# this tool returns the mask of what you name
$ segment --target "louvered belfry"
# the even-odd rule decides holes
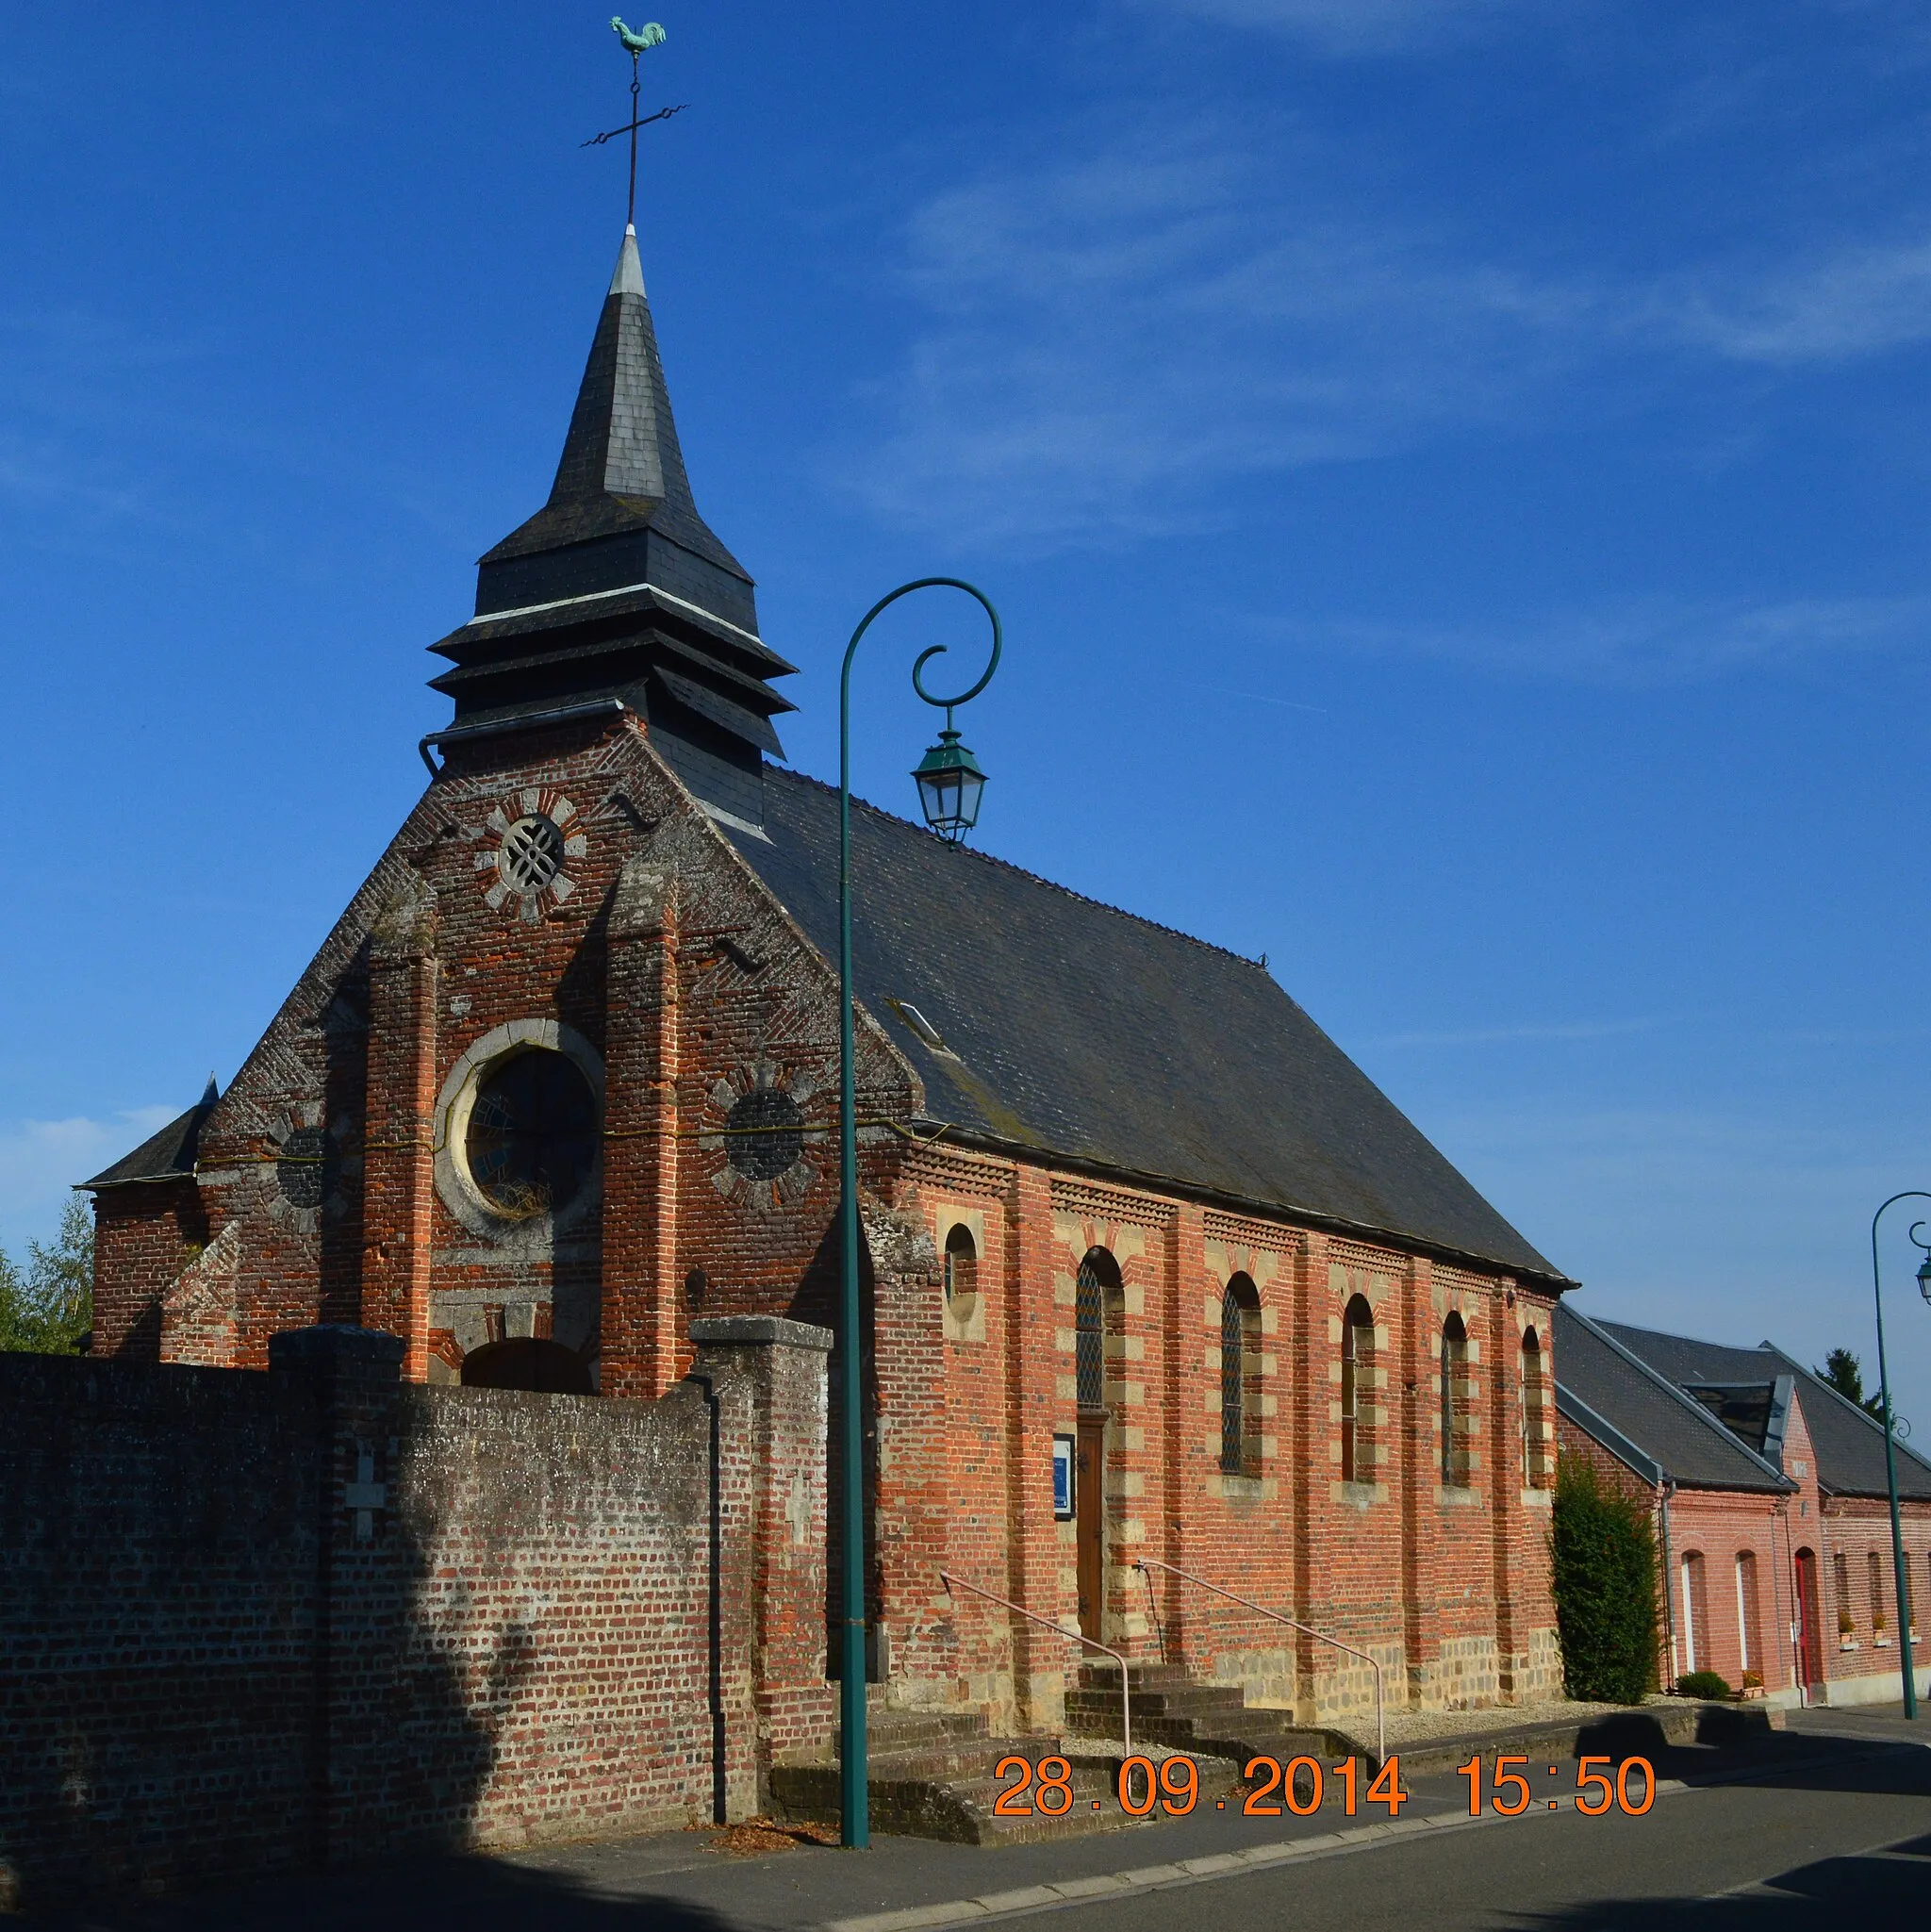
[[[620,701],[648,720],[652,741],[700,800],[753,826],[763,820],[762,757],[784,754],[770,718],[795,707],[767,681],[796,670],[758,636],[753,582],[696,510],[678,439],[633,230],[627,228],[584,374],[552,492],[545,506],[480,559],[475,618],[430,648],[454,663],[431,684],[455,702],[450,738],[602,701]]]

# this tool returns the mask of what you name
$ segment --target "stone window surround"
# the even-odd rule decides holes
[[[453,1065],[437,1098],[435,1119],[435,1180],[438,1196],[459,1224],[510,1255],[547,1256],[556,1238],[598,1209],[602,1172],[601,1127],[605,1097],[602,1061],[590,1042],[569,1026],[553,1019],[528,1018],[510,1021],[490,1030],[470,1044]],[[581,1192],[559,1214],[546,1213],[522,1221],[502,1214],[480,1190],[469,1169],[466,1146],[470,1118],[481,1083],[490,1068],[513,1053],[533,1049],[558,1051],[572,1062],[591,1086],[600,1124],[599,1150]]]

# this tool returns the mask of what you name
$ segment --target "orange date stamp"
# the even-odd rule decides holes
[[[1242,1815],[1251,1817],[1312,1816],[1334,1795],[1348,1818],[1366,1805],[1382,1805],[1392,1820],[1411,1798],[1400,1780],[1399,1756],[1390,1756],[1362,1789],[1361,1761],[1351,1757],[1330,1765],[1305,1755],[1282,1762],[1270,1755],[1251,1758],[1233,1794],[1214,1804],[1225,1810],[1238,1798]],[[1201,1798],[1197,1760],[1177,1753],[1156,1762],[1145,1755],[1129,1755],[1119,1765],[1113,1794],[1128,1817],[1187,1816]],[[1657,1785],[1653,1765],[1642,1757],[1585,1756],[1578,1760],[1572,1808],[1586,1816],[1642,1816],[1654,1802]],[[1052,1755],[1037,1761],[1013,1754],[999,1760],[994,1774],[1002,1786],[992,1808],[999,1817],[1065,1817],[1081,1802],[1073,1791],[1073,1768],[1066,1758]],[[1493,1814],[1510,1818],[1527,1813],[1536,1804],[1526,1772],[1527,1756],[1498,1755],[1486,1780],[1479,1755],[1455,1769],[1468,1783],[1468,1816],[1479,1817],[1485,1802]],[[1559,1799],[1548,1798],[1544,1808],[1559,1809]],[[1102,1799],[1089,1798],[1092,1810],[1102,1808]]]

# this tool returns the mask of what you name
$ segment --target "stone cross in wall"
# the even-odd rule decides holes
[[[374,1479],[374,1458],[371,1449],[359,1444],[356,1447],[356,1478],[344,1487],[344,1506],[355,1512],[355,1535],[357,1541],[369,1541],[373,1535],[373,1512],[386,1507],[386,1485]]]
[[[794,1474],[784,1514],[790,1527],[793,1545],[802,1546],[807,1543],[811,1521],[811,1512],[806,1482],[802,1473]]]

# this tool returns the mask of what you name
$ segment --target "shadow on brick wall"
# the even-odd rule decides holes
[[[393,1338],[316,1329],[272,1374],[0,1356],[0,1895],[25,1906],[163,1889],[391,1843],[402,1814],[414,1842],[457,1844],[494,1760],[493,1714],[511,1705],[528,1649],[526,1633],[505,1628],[486,1671],[490,1693],[474,1710],[450,1661],[399,1642],[425,1578],[422,1554],[403,1532],[375,1533],[374,1475],[388,1443],[367,1428],[395,1384]]]

